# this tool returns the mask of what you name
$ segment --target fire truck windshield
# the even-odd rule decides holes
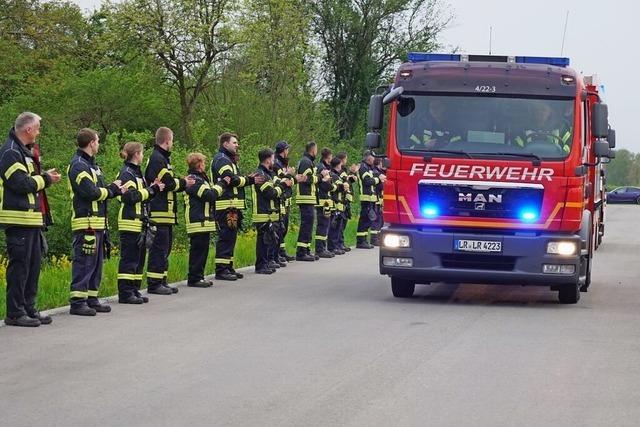
[[[542,159],[559,160],[566,158],[571,150],[573,138],[574,104],[572,99],[551,99],[486,96],[455,96],[406,94],[399,99],[397,109],[397,143],[400,151],[429,151],[431,155],[437,155],[437,151],[455,151],[473,154],[492,154],[508,156],[509,153],[518,154],[531,154]]]

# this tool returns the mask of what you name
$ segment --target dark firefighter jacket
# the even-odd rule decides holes
[[[216,211],[222,211],[232,207],[241,210],[246,209],[245,194],[244,186],[253,184],[253,178],[242,176],[236,163],[234,155],[221,147],[218,152],[214,157],[211,164],[211,174],[213,182],[220,182],[223,178],[228,177],[231,179],[229,185],[225,186],[223,192],[216,202],[215,207]]]
[[[279,209],[277,205],[277,200],[283,195],[283,184],[274,183],[274,176],[273,172],[269,170],[262,165],[257,168],[257,173],[265,176],[265,182],[261,184],[253,184],[252,189],[253,204],[252,223],[258,223],[275,222],[279,220]]]
[[[170,162],[170,152],[156,145],[148,161],[144,175],[147,183],[152,183],[157,179],[161,180],[165,185],[165,189],[161,192],[149,202],[149,216],[151,221],[158,224],[177,224],[177,206],[175,193],[184,191],[186,184],[184,179],[175,177],[174,171]]]
[[[215,204],[216,200],[224,191],[223,186],[216,184],[211,184],[207,175],[196,170],[190,169],[189,174],[195,179],[195,183],[186,189],[184,196],[185,202],[185,214],[187,234],[204,233],[216,231],[215,212]]]
[[[119,231],[134,232],[142,232],[143,222],[148,221],[148,201],[154,198],[159,192],[157,185],[147,186],[141,170],[140,166],[130,162],[125,162],[119,174],[118,179],[122,181],[122,185],[127,188],[127,191],[119,197],[121,204],[118,216],[118,225]]]
[[[7,226],[14,225],[32,227],[42,227],[44,223],[44,218],[41,210],[39,192],[52,183],[47,174],[36,174],[33,156],[30,150],[19,141],[12,129],[6,142],[0,149],[0,225]]]
[[[309,204],[314,205],[318,204],[316,190],[316,186],[318,182],[318,178],[315,172],[314,162],[315,158],[306,152],[298,163],[297,174],[304,175],[307,177],[307,181],[296,183],[297,191],[296,204]]]

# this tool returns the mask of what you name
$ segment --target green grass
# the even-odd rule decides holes
[[[68,305],[71,267],[55,260],[44,264],[40,276],[38,298],[38,309],[43,310]],[[239,236],[234,256],[236,268],[253,265],[255,261],[255,231],[251,230]],[[169,282],[181,281],[186,279],[188,268],[188,248],[174,246],[170,259],[168,275]],[[113,257],[104,263],[103,270],[103,278],[100,288],[100,297],[105,297],[117,294],[117,277],[118,257]],[[0,276],[0,319],[4,318],[6,311],[6,286],[5,273]],[[287,249],[290,254],[295,253],[295,249],[298,230],[297,225],[291,225],[286,239]],[[355,245],[357,220],[350,220],[345,233],[346,245]],[[214,242],[210,251],[205,274],[213,274],[215,254]]]

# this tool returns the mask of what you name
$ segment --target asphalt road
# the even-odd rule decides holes
[[[295,263],[271,277],[248,274],[245,280],[208,289],[182,288],[177,296],[156,297],[146,306],[117,306],[112,313],[88,319],[63,315],[55,316],[53,325],[32,329],[0,327],[0,426],[55,425],[271,425],[453,426],[470,425],[638,426],[640,419],[640,241],[637,223],[640,206],[613,206],[609,208],[606,241],[596,255],[592,288],[577,305],[558,305],[555,292],[537,288],[437,284],[418,288],[414,300],[397,300],[391,296],[387,278],[378,275],[376,251],[354,251],[344,256],[311,264]]]

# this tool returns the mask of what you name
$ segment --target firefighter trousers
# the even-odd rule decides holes
[[[332,251],[336,249],[342,248],[340,240],[343,230],[343,224],[344,220],[342,212],[337,211],[333,213],[332,217],[328,237],[328,250]]]
[[[70,289],[70,304],[74,306],[86,304],[93,305],[98,305],[98,292],[102,277],[102,271],[104,256],[104,230],[85,230],[73,232],[73,245],[72,276]]]
[[[120,232],[120,255],[118,271],[118,287],[119,297],[125,299],[129,297],[138,295],[142,282],[144,265],[146,256],[146,246],[139,246],[138,242],[141,234],[134,232]]]
[[[289,224],[289,213],[282,214],[281,224],[283,228],[282,229],[280,235],[278,247],[278,255],[282,257],[287,256],[286,249],[286,236],[288,232]]]
[[[268,225],[265,223],[257,223],[256,226],[257,233],[256,242],[256,256],[255,269],[258,270],[268,268],[268,264],[271,250],[275,245],[265,242],[265,236],[268,231]]]
[[[382,230],[383,222],[382,205],[378,203],[374,204],[374,209],[376,213],[376,220],[372,221],[371,228],[371,239],[372,243],[376,242],[377,243],[379,239],[379,235],[381,228]]]
[[[238,229],[236,228],[231,228],[227,222],[227,213],[224,209],[220,211],[216,211],[216,219],[218,226],[218,239],[216,245],[215,271],[217,275],[226,272],[230,272],[234,271],[233,266],[233,257],[237,239]]]
[[[42,229],[34,227],[25,227],[11,226],[5,229],[6,242],[9,261],[6,271],[6,316],[12,318],[16,318],[37,312],[36,299],[42,254]]]
[[[331,216],[325,216],[326,209],[322,207],[316,207],[316,211],[317,221],[315,239],[315,248],[316,252],[321,252],[327,250],[327,241],[329,228],[331,220]]]
[[[314,219],[315,214],[314,205],[308,204],[300,204],[299,207],[301,219],[297,243],[296,255],[302,255],[310,253],[310,245],[312,234],[315,218]]]
[[[173,229],[172,225],[161,224],[157,224],[157,231],[149,252],[149,258],[147,272],[147,279],[148,287],[152,289],[156,288],[166,282],[168,267],[168,261],[172,246],[173,238]]]
[[[369,216],[369,212],[371,209],[375,209],[375,203],[364,201],[362,201],[356,236],[357,236],[357,242],[362,243],[366,242],[369,234],[369,231],[372,225],[372,221]]]
[[[190,245],[189,256],[189,260],[188,283],[196,283],[204,280],[206,274],[204,274],[210,246],[211,233],[207,232],[200,233],[194,233],[189,235]]]

